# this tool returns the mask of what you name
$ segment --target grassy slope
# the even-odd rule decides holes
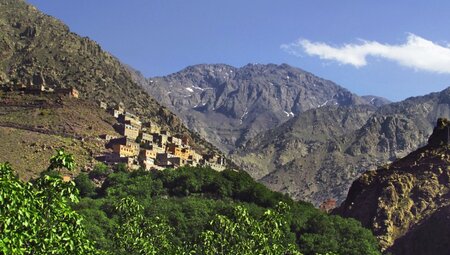
[[[9,94],[0,94],[0,138],[1,142],[0,151],[0,162],[9,161],[17,171],[22,179],[26,179],[35,176],[48,165],[48,160],[57,148],[64,148],[69,152],[74,154],[78,163],[78,171],[81,167],[95,163],[91,157],[97,155],[105,151],[104,144],[98,137],[102,134],[117,135],[112,127],[114,118],[87,100],[66,99],[62,100],[58,97],[50,95],[40,96]]]

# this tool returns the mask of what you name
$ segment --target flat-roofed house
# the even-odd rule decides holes
[[[178,146],[174,144],[168,144],[166,147],[166,152],[167,152],[176,156],[180,156],[181,154],[181,148]]]
[[[152,134],[153,138],[153,143],[157,144],[161,147],[165,148],[165,147],[167,144],[168,140],[168,136],[163,134],[152,133],[154,134]]]
[[[113,146],[113,152],[119,156],[120,157],[130,157],[137,156],[139,153],[139,151],[132,147],[118,144]]]
[[[141,149],[139,155],[139,159],[147,159],[151,158],[152,159],[156,159],[156,156],[158,152],[154,150],[145,149]]]
[[[156,166],[155,163],[157,152],[154,150],[141,149],[138,158],[138,160],[140,164],[145,170],[149,170],[155,167]]]
[[[150,134],[145,132],[142,132],[142,129],[139,134],[139,135],[138,139],[143,147],[150,147],[153,143],[153,135]]]
[[[119,123],[126,124],[130,125],[137,128],[137,129],[141,129],[142,125],[142,122],[138,119],[140,118],[128,112],[126,113],[120,114],[117,119],[118,119]]]
[[[140,146],[136,143],[124,137],[125,138],[120,138],[111,140],[110,143],[113,153],[119,157],[134,157],[139,155],[140,150]]]
[[[159,166],[170,168],[175,168],[179,166],[180,166],[181,160],[180,158],[175,156],[175,155],[168,153],[157,153],[155,163]]]
[[[191,150],[190,155],[190,157],[189,158],[195,162],[198,163],[203,159],[203,156],[195,151],[193,150]]]
[[[172,136],[168,137],[168,142],[176,145],[177,146],[181,146],[182,144],[182,140],[180,138]]]
[[[122,135],[127,137],[133,140],[136,140],[139,135],[139,129],[131,125],[127,124],[119,124],[118,127],[118,132]]]
[[[108,106],[107,107],[107,103],[103,101],[100,101],[99,104],[100,108],[106,110]]]
[[[176,168],[181,166],[186,165],[186,161],[179,157],[170,157],[172,158],[168,158],[168,162],[174,167],[172,168]]]
[[[59,88],[55,89],[55,93],[59,95],[71,97],[75,98],[79,98],[79,91],[73,87],[69,87],[71,88]]]

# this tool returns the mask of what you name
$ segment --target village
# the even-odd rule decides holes
[[[99,107],[116,118],[117,122],[113,127],[118,135],[103,134],[99,138],[103,140],[106,148],[109,151],[103,155],[95,157],[95,159],[108,165],[125,164],[129,170],[135,170],[139,169],[150,170],[162,170],[168,168],[177,168],[183,166],[207,166],[217,171],[221,171],[225,169],[225,157],[215,154],[200,154],[189,145],[189,138],[185,136],[178,136],[169,132],[152,122],[141,122],[140,118],[134,114],[126,111],[123,103],[115,104],[111,106],[100,100]],[[25,94],[54,94],[66,98],[79,99],[80,93],[75,87],[53,89],[46,86],[41,82],[27,86],[22,86],[15,90]]]
[[[123,163],[131,170],[135,170],[141,168],[147,170],[155,169],[160,170],[167,168],[176,168],[182,166],[208,166],[215,170],[220,171],[225,170],[225,161],[224,157],[214,154],[200,154],[190,147],[188,137],[180,137],[176,135],[172,135],[169,131],[160,129],[161,127],[152,122],[141,122],[139,117],[131,113],[126,111],[122,103],[120,103],[114,107],[110,107],[104,102],[100,102],[100,107],[108,112],[116,118],[117,122],[113,127],[121,137],[115,137],[104,134],[101,138],[105,140],[106,148],[110,149],[112,152],[99,157],[96,159],[109,165]]]

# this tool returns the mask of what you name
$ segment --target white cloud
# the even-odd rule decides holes
[[[375,41],[363,41],[359,44],[346,44],[340,47],[334,47],[322,42],[312,42],[308,40],[301,39],[294,43],[281,45],[282,49],[291,54],[299,56],[304,52],[311,56],[317,56],[321,59],[328,60],[333,60],[343,64],[347,64],[352,65],[358,68],[367,65],[367,57],[370,56],[387,59],[395,62],[402,66],[412,68],[416,70],[420,70],[438,73],[450,73],[450,47],[441,45],[413,34],[409,34],[406,43],[398,45],[383,44]]]

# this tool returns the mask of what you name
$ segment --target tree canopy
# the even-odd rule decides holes
[[[208,168],[190,167],[160,171],[140,171],[128,172],[121,169],[113,170],[104,165],[96,165],[96,170],[88,174],[81,174],[73,181],[64,182],[58,173],[64,169],[71,170],[75,163],[73,157],[59,149],[51,159],[49,168],[37,179],[27,182],[19,180],[8,163],[0,164],[0,251],[4,254],[109,254],[113,255],[132,254],[198,254],[202,255],[223,254],[303,254],[307,255],[326,254],[380,254],[376,238],[356,221],[322,213],[307,203],[294,201],[284,195],[269,190],[255,181],[246,173],[229,170],[218,172]],[[101,187],[92,181],[104,178]]]

